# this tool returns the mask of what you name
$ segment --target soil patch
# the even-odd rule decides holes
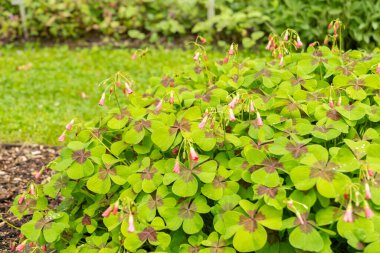
[[[0,215],[3,217],[0,220],[0,252],[11,252],[10,247],[10,243],[18,241],[19,231],[7,225],[7,224],[4,220],[17,227],[19,227],[31,217],[26,216],[23,220],[19,220],[10,213],[8,211],[12,203],[14,198],[25,190],[30,182],[33,181],[40,183],[49,179],[52,173],[52,170],[47,170],[41,175],[39,179],[35,178],[36,173],[42,168],[57,157],[59,152],[59,148],[40,145],[26,145],[0,144]]]

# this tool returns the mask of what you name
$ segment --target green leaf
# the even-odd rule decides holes
[[[290,234],[289,236],[289,240],[292,246],[299,249],[306,251],[318,252],[322,250],[324,246],[324,242],[322,238],[318,232],[310,225],[306,225],[303,231],[300,226],[296,227]]]

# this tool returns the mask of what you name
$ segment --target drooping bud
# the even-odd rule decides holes
[[[229,108],[229,120],[232,122],[236,121],[236,119],[232,108]]]
[[[105,218],[109,217],[110,214],[112,210],[112,206],[110,206],[102,213],[102,217],[106,217]]]
[[[17,246],[15,250],[19,252],[23,252],[26,246],[25,242],[22,243],[18,245]]]
[[[229,108],[234,109],[236,106],[237,102],[237,98],[235,96],[228,105]]]
[[[324,45],[328,45],[329,41],[329,37],[327,35],[324,40]]]
[[[257,111],[256,125],[258,126],[262,126],[263,124],[263,123],[260,113]]]
[[[198,52],[196,52],[193,58],[194,62],[195,61],[199,60],[199,57],[200,53]]]
[[[353,212],[352,205],[353,204],[349,203],[345,212],[343,219],[346,222],[351,222],[349,223],[353,222]]]
[[[282,55],[280,59],[279,65],[282,66],[284,65],[284,58]]]
[[[234,53],[234,47],[232,43],[230,47],[228,54],[229,52],[229,55],[233,55]]]
[[[342,102],[342,98],[343,97],[339,96],[337,104],[337,106],[341,106]]]
[[[128,232],[132,232],[131,233],[135,231],[134,220],[133,214],[131,213],[129,214],[128,225]]]
[[[205,44],[207,41],[205,38],[200,36],[200,40],[202,44]]]
[[[223,60],[223,64],[227,64],[229,60],[229,56],[226,56]]]
[[[349,200],[349,194],[348,193],[344,193],[344,198],[345,200]]]
[[[172,90],[171,89],[169,101],[170,104],[174,104],[174,91]]]
[[[365,217],[367,218],[371,218],[375,215],[374,214],[373,212],[369,206],[367,201],[364,201],[364,209]]]
[[[25,198],[25,197],[23,194],[18,200],[18,204],[20,205],[24,202]]]
[[[173,155],[177,155],[179,151],[179,149],[180,148],[176,147],[172,149],[172,153]]]
[[[312,42],[314,43],[310,43],[309,46],[310,47],[314,47],[316,44],[316,42]]]
[[[105,92],[103,92],[101,97],[98,103],[99,106],[103,106],[105,101]]]
[[[287,205],[289,209],[293,208],[293,200],[291,199],[289,199],[287,203]]]
[[[64,132],[58,137],[58,141],[60,142],[64,142],[66,137],[65,132]]]
[[[333,21],[331,21],[328,25],[328,29],[331,29],[333,25]]]
[[[36,180],[39,180],[41,176],[42,172],[41,174],[41,171],[37,171],[39,172],[36,172],[34,176]]]
[[[379,74],[380,74],[380,64],[379,62],[376,68],[376,73]]]
[[[138,53],[134,52],[131,57],[132,60],[135,60],[137,58],[137,54]]]
[[[30,185],[29,193],[32,195],[36,195],[35,188],[33,184]]]
[[[133,93],[133,91],[128,83],[126,81],[125,85],[125,89],[127,94],[129,94]]]
[[[116,215],[118,211],[119,206],[119,202],[117,201],[116,201],[113,207],[112,213],[114,214],[112,215]]]
[[[160,100],[158,104],[156,106],[155,110],[156,112],[160,112],[162,109],[162,100]]]
[[[330,108],[334,108],[334,102],[331,96],[329,98],[329,106]]]
[[[266,50],[270,50],[272,43],[272,39],[269,39],[269,40],[265,48]]]
[[[198,155],[192,145],[190,148],[190,159],[194,161],[198,161],[199,159]]]
[[[296,44],[295,45],[297,49],[301,48],[303,45],[302,41],[301,41],[299,36],[297,36]]]
[[[368,171],[368,175],[371,177],[375,176],[374,175],[374,171],[373,170],[369,168]]]
[[[249,109],[251,113],[252,111],[252,114],[255,110],[254,104],[252,100],[251,99]]]
[[[73,126],[74,122],[74,119],[72,119],[66,126],[66,130],[71,130]]]
[[[283,38],[284,41],[288,41],[289,37],[289,33],[288,30],[287,30]]]
[[[121,83],[119,82],[117,82],[117,87],[120,88],[121,87]]]
[[[338,21],[334,23],[334,28],[335,30],[339,29],[340,25],[340,23]]]
[[[368,183],[367,181],[365,184],[365,198],[368,200],[372,198],[369,184]]]
[[[208,117],[208,115],[204,116],[202,120],[199,124],[198,127],[199,129],[203,129],[204,128],[206,123],[207,123]]]
[[[180,174],[180,164],[179,159],[177,156],[174,167],[173,168],[173,172],[179,174]]]
[[[208,58],[206,53],[204,53],[203,57],[205,61],[208,61]]]
[[[355,194],[355,206],[357,206],[358,207],[360,203],[359,196],[360,198],[360,194],[359,191],[356,191]]]
[[[44,245],[41,247],[44,252],[48,251],[47,250],[47,245]]]

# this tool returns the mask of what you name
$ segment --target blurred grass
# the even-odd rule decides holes
[[[180,71],[184,64],[192,64],[192,52],[177,49],[168,51],[161,49],[150,50],[144,58],[131,61],[131,50],[121,49],[97,48],[71,49],[62,46],[48,48],[31,48],[22,50],[13,48],[5,48],[0,50],[0,143],[34,143],[54,145],[58,145],[57,138],[63,130],[66,123],[75,117],[81,120],[88,120],[97,116],[100,110],[107,110],[96,106],[102,91],[98,88],[97,84],[120,70],[129,73],[136,82],[136,86],[145,87],[150,76],[161,76],[165,73],[164,68],[173,72]],[[29,70],[15,70],[20,66],[28,64],[33,64]],[[82,98],[81,92],[86,94],[87,98]]]

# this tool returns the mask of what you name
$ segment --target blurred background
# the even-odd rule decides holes
[[[165,75],[172,75],[187,68],[191,69],[195,66],[192,60],[194,49],[190,43],[199,35],[206,38],[209,60],[220,60],[232,42],[239,43],[242,57],[270,56],[264,49],[269,33],[274,32],[280,33],[287,28],[294,28],[300,35],[304,45],[316,41],[322,42],[328,32],[328,25],[331,20],[338,18],[346,25],[343,34],[345,49],[362,49],[371,50],[379,44],[380,0],[316,0],[312,1],[294,0],[82,0],[0,0],[0,143],[37,143],[58,145],[57,139],[67,122],[74,118],[78,120],[88,120],[107,111],[107,106],[100,108],[96,105],[101,93],[97,84],[120,70],[127,72],[136,82],[138,89],[147,87],[154,76],[161,78]],[[130,59],[135,52],[139,56],[134,60]]]

